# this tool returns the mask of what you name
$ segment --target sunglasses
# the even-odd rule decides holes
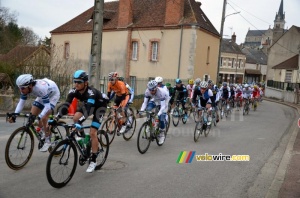
[[[114,81],[117,79],[109,79],[109,81],[113,82]]]
[[[27,86],[19,86],[20,91],[21,90],[23,90],[29,87]]]
[[[85,82],[82,80],[74,80],[73,82],[76,84],[81,84]]]
[[[156,91],[156,88],[152,89],[149,89],[150,92],[152,92]]]

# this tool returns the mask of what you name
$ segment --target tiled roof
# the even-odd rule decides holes
[[[251,36],[262,36],[264,34],[266,34],[264,33],[268,30],[248,30],[247,35],[246,33],[246,37]]]
[[[296,55],[282,62],[277,65],[273,66],[272,69],[289,69],[294,70],[298,69],[299,63],[299,54]]]
[[[239,54],[243,54],[243,53],[240,48],[237,44],[231,41],[231,39],[222,39],[221,50],[221,52],[232,53]]]
[[[163,0],[133,0],[133,23],[132,28],[142,28],[161,27],[165,27],[165,18],[166,2]],[[200,27],[218,36],[220,36],[218,32],[203,12],[200,7],[200,2],[195,2],[195,0],[185,0],[184,7],[184,16],[182,21],[177,25],[186,24],[192,24]],[[91,31],[93,27],[93,23],[91,19],[93,15],[93,6],[91,8],[50,32],[51,33],[63,33]],[[104,19],[103,30],[112,30],[117,29],[118,23],[118,11],[119,1],[114,1],[110,2],[106,2],[104,5]]]
[[[267,65],[267,62],[268,58],[266,54],[261,50],[248,48],[243,48],[242,51],[246,56],[246,63],[256,64],[259,63],[257,64]]]
[[[15,63],[19,64],[27,58],[31,56],[32,54],[38,50],[38,49],[43,48],[50,54],[50,53],[45,47],[41,46],[29,46],[19,45],[17,46],[11,50],[6,54],[5,54],[0,57],[0,61],[6,62]]]

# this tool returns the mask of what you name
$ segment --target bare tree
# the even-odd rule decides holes
[[[21,44],[26,45],[37,45],[38,41],[39,38],[37,34],[35,34],[31,28],[27,27],[22,27],[20,28],[22,35],[22,39]]]

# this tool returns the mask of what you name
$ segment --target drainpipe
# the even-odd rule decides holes
[[[178,63],[178,67],[177,78],[179,78],[180,74],[181,59],[181,55],[182,43],[183,27],[183,25],[181,25],[180,41],[179,56]]]
[[[126,62],[124,74],[124,78],[125,78],[127,82],[129,82],[130,74],[130,66],[131,56],[130,58],[131,53],[131,49],[132,35],[132,28],[128,28],[127,43],[127,49]]]

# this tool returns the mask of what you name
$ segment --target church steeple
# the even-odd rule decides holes
[[[281,0],[280,6],[278,12],[278,14],[277,12],[275,17],[274,24],[274,29],[279,29],[277,28],[284,29],[285,21],[285,13],[283,11],[283,0]]]

